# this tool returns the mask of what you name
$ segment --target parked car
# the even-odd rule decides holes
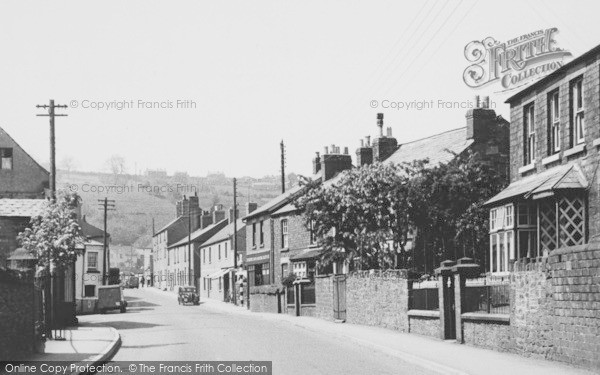
[[[98,295],[97,310],[102,313],[104,313],[109,310],[118,309],[122,313],[126,313],[127,301],[124,300],[121,286],[117,285],[105,285],[98,287]]]
[[[137,276],[129,276],[125,285],[128,288],[138,288],[139,286],[139,280]]]
[[[195,286],[180,286],[178,292],[178,302],[180,305],[184,304],[191,303],[195,305],[199,305],[199,295],[196,290]]]

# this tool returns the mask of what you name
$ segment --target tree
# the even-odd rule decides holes
[[[75,193],[59,191],[56,202],[48,202],[43,212],[39,215],[31,218],[31,225],[18,235],[18,240],[23,248],[28,251],[36,257],[38,266],[45,267],[51,263],[61,269],[76,261],[77,257],[80,253],[80,248],[84,241],[74,210],[80,203],[80,197]]]
[[[417,162],[409,164],[398,165],[378,163],[347,171],[334,184],[328,183],[322,184],[318,181],[304,180],[304,192],[296,198],[295,204],[304,215],[306,226],[312,228],[323,250],[322,261],[325,265],[340,260],[348,261],[351,265],[361,269],[370,268],[396,268],[406,263],[405,246],[410,223],[408,213],[409,181],[423,162]]]
[[[444,259],[457,259],[463,256],[471,256],[484,267],[488,246],[488,211],[482,204],[505,187],[505,181],[493,166],[483,161],[475,153],[469,152],[462,155],[457,155],[452,161],[429,168],[424,166],[410,182],[409,213],[410,219],[417,232],[416,267],[429,272]]]

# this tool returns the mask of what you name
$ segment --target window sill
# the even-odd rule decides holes
[[[440,314],[439,310],[408,310],[407,314],[408,314],[409,317],[415,317],[434,318],[438,318],[439,320]]]
[[[86,273],[91,273],[98,274],[101,272],[97,269],[88,269],[87,268]]]
[[[568,150],[564,151],[563,155],[566,157],[572,156],[583,152],[586,150],[585,144],[582,144],[575,146]]]
[[[509,324],[510,322],[510,314],[498,314],[476,313],[462,313],[461,316],[462,320],[476,321],[489,322],[495,322]]]
[[[542,163],[543,165],[547,165],[561,160],[560,153],[557,153],[542,159]]]
[[[520,174],[523,174],[530,171],[535,170],[535,161],[534,161],[528,165],[520,167],[518,170],[519,175]]]
[[[289,252],[289,248],[287,246],[286,248],[282,248],[280,251],[281,253],[288,252]]]
[[[600,146],[600,138],[598,138],[594,140],[592,144],[593,144],[594,147],[596,147]]]

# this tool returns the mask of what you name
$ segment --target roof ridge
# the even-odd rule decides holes
[[[463,129],[467,128],[465,127],[467,126],[463,126],[461,127],[448,130],[425,137],[414,140],[399,144],[399,148],[400,148],[404,145],[414,143],[428,139],[441,135],[451,132]]]

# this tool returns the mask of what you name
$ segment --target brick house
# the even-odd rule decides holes
[[[234,231],[233,214],[233,209],[230,209],[227,225],[216,233],[202,244],[199,249],[200,259],[200,282],[201,286],[200,290],[201,298],[209,298],[227,302],[231,301],[233,294],[238,292],[239,286],[236,282],[243,276],[242,267],[246,243],[246,227],[241,219],[237,219],[237,262],[234,262],[234,243],[233,239]]]
[[[200,289],[200,258],[199,249],[204,243],[227,225],[228,221],[225,217],[225,212],[220,205],[213,208],[212,215],[205,211],[202,216],[198,216],[200,227],[194,231],[185,234],[182,239],[166,247],[166,267],[165,271],[167,276],[167,289],[172,290],[176,290],[180,286],[194,285]],[[194,223],[192,223],[192,228],[194,227]]]
[[[49,172],[42,167],[0,126],[0,206],[4,207],[0,211],[0,267],[7,267],[7,257],[18,248],[16,237],[29,223],[32,214],[38,213],[40,204],[43,204],[46,190],[49,185]]]
[[[510,169],[510,185],[486,203],[490,208],[490,266],[487,270],[493,273],[509,272],[512,261],[524,258],[537,258],[557,248],[586,244],[590,238],[600,234],[600,210],[599,187],[596,182],[599,159],[600,133],[599,119],[600,113],[600,46],[597,46],[559,69],[510,97],[505,101],[511,106],[510,146],[511,150]]]

